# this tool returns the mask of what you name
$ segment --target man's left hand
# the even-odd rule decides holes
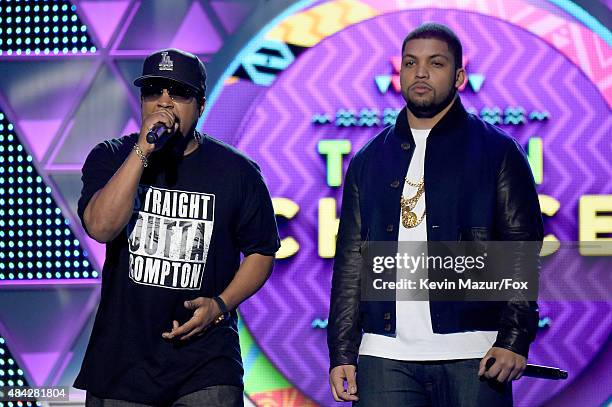
[[[499,382],[517,380],[521,377],[526,366],[526,357],[506,349],[497,347],[492,347],[481,361],[478,376],[484,377],[488,379],[495,379]],[[495,363],[486,371],[486,363],[489,358],[495,358]]]
[[[185,301],[184,305],[187,309],[194,310],[193,317],[180,326],[178,321],[173,321],[173,329],[169,332],[163,332],[162,337],[166,339],[172,339],[181,336],[179,340],[186,340],[203,331],[221,312],[218,305],[213,299],[204,297],[199,297],[189,301]]]

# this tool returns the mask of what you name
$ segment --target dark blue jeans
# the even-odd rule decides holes
[[[183,396],[171,403],[160,405],[164,407],[244,407],[243,390],[237,386],[223,385],[218,385],[209,387],[193,393]],[[151,405],[131,402],[127,401],[111,399],[101,399],[88,392],[86,393],[86,407],[154,407]]]
[[[404,407],[447,406],[460,407],[495,406],[512,406],[512,392],[511,383],[499,383],[495,381],[481,380],[477,375],[480,359],[414,362],[410,361],[400,361],[369,356],[359,356],[357,382],[359,401],[353,404],[357,407],[383,407],[400,406]]]

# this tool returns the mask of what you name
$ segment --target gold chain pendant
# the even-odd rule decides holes
[[[402,209],[402,223],[403,227],[408,228],[413,228],[417,226],[422,222],[426,215],[426,212],[424,212],[420,219],[417,216],[414,212],[410,210],[406,210]]]
[[[413,228],[417,226],[422,222],[425,217],[425,210],[420,220],[414,211],[418,201],[424,192],[424,179],[417,183],[412,183],[406,177],[406,182],[408,185],[418,188],[414,196],[410,198],[403,197],[402,195],[400,199],[401,213],[402,223],[403,227],[408,228]]]
[[[402,210],[402,225],[406,228],[412,228],[416,226],[418,220],[417,215],[413,212],[409,210]]]

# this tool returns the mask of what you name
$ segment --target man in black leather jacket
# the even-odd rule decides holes
[[[422,25],[408,35],[402,47],[401,88],[407,106],[399,114],[396,122],[367,143],[353,158],[346,173],[333,277],[328,332],[330,359],[330,384],[335,401],[351,401],[360,406],[369,406],[383,402],[391,406],[451,405],[455,406],[494,405],[512,405],[511,381],[520,378],[525,367],[530,344],[534,340],[538,324],[537,303],[521,296],[501,303],[453,304],[437,302],[364,301],[361,290],[362,249],[366,242],[490,240],[541,243],[543,236],[541,213],[532,174],[521,147],[501,130],[466,112],[456,91],[465,79],[461,45],[455,34],[446,26],[431,23]],[[538,256],[517,250],[510,268],[514,276],[535,275],[536,285],[539,268]],[[411,220],[403,219],[400,215],[405,208],[417,215]],[[487,370],[485,366],[490,357],[496,362]],[[406,208],[406,198],[411,198],[410,207]]]

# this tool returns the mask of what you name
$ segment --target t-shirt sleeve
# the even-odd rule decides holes
[[[245,166],[247,167],[243,174],[242,185],[242,198],[237,229],[237,241],[239,250],[246,256],[255,253],[270,256],[274,255],[280,247],[280,243],[274,211],[270,195],[258,166],[250,162]]]
[[[99,143],[89,154],[83,166],[82,173],[82,188],[80,197],[77,208],[77,213],[86,232],[89,234],[84,222],[84,213],[86,208],[94,194],[105,186],[117,170],[115,167],[112,153],[107,143]]]

